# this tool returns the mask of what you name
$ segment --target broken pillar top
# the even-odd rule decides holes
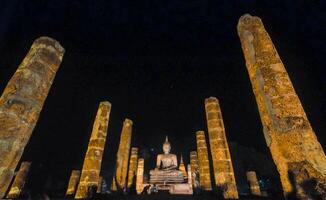
[[[128,125],[132,126],[133,125],[133,121],[127,118],[126,118],[124,122],[124,125]]]

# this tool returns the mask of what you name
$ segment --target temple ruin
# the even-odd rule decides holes
[[[257,176],[255,171],[248,171],[247,170],[246,175],[248,181],[251,194],[257,196],[261,196],[262,194],[260,188],[259,182],[258,181]]]
[[[64,48],[54,39],[47,37],[40,37],[34,41],[29,51],[15,73],[9,81],[0,99],[0,153],[1,157],[0,162],[0,198],[4,197],[7,190],[14,175],[14,171],[19,161],[37,122],[45,100],[61,62],[64,54]]]
[[[128,176],[127,188],[129,189],[133,186],[135,178],[135,177],[137,170],[138,151],[138,148],[134,147],[131,148],[131,153],[129,165]]]
[[[200,186],[202,190],[211,191],[212,189],[211,180],[209,163],[207,146],[206,142],[205,135],[204,131],[197,131],[196,134],[197,149],[199,168]]]
[[[263,127],[264,136],[278,170],[285,195],[287,196],[292,192],[296,191],[298,199],[307,199],[311,192],[317,190],[311,185],[309,191],[304,191],[301,185],[306,181],[315,180],[317,186],[326,184],[326,159],[325,154],[313,130],[297,95],[294,89],[288,74],[276,50],[270,37],[266,31],[260,18],[247,14],[242,16],[239,20],[237,28],[243,51],[249,76],[256,99]],[[318,191],[326,195],[325,192]]]
[[[238,199],[238,193],[234,173],[231,157],[226,136],[224,124],[218,99],[214,97],[209,98],[205,99],[205,106],[207,123],[211,154],[213,163],[214,174],[216,186],[223,191],[224,198],[229,199]]]
[[[143,190],[144,186],[144,160],[143,158],[139,158],[138,161],[137,165],[136,182],[136,190],[137,194],[141,194]]]
[[[78,170],[72,170],[71,175],[69,179],[68,188],[67,186],[66,196],[70,196],[75,194],[78,184],[80,177],[80,171]]]
[[[105,145],[107,133],[110,112],[111,110],[111,104],[107,101],[103,101],[105,102],[100,102],[100,104],[97,112],[88,146],[82,170],[79,184],[76,193],[75,198],[78,199],[85,198],[89,197],[90,190],[97,189],[98,185],[103,153]]]
[[[29,162],[22,162],[20,166],[20,168],[16,175],[8,193],[6,197],[11,199],[12,198],[16,199],[20,197],[20,193],[21,194],[26,181],[27,176],[30,169],[31,163]]]
[[[118,190],[125,190],[127,186],[128,165],[129,161],[130,148],[131,144],[132,130],[133,122],[129,119],[125,119],[122,129],[121,133],[119,146],[117,154],[116,165],[116,170],[115,175],[116,185]]]
[[[199,168],[197,152],[195,151],[191,151],[190,154],[190,163],[192,175],[192,181],[193,187],[194,189],[198,189],[200,187],[199,178]]]

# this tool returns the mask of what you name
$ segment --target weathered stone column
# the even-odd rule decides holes
[[[129,190],[132,186],[134,182],[135,177],[137,170],[138,151],[138,148],[134,147],[131,148],[131,153],[129,165],[128,176],[128,180],[127,187]]]
[[[304,110],[283,64],[260,18],[251,16],[248,13],[239,19],[237,28],[246,62],[247,68],[257,103],[263,127],[264,134],[266,141],[278,170],[285,195],[291,193],[294,189],[288,176],[292,177],[299,198],[307,198],[303,189],[300,185],[306,181],[315,180],[319,185],[326,182],[326,157],[308,120]]]
[[[20,195],[22,191],[26,181],[26,178],[30,169],[31,162],[22,162],[20,168],[15,177],[14,180],[13,184],[12,184],[8,194],[7,193],[7,198],[15,198],[13,199],[19,198]]]
[[[103,178],[104,177],[100,176],[98,181],[98,185],[96,193],[101,193],[102,191]]]
[[[120,142],[119,147],[117,154],[116,167],[116,183],[118,190],[122,190],[126,189],[127,183],[128,164],[129,160],[130,149],[132,133],[132,128],[133,122],[129,119],[125,119],[122,130],[120,138]]]
[[[256,173],[255,171],[247,171],[246,174],[250,189],[252,195],[259,196],[263,195],[261,193],[261,192],[259,183],[257,178]]]
[[[187,172],[184,164],[182,155],[181,154],[180,164],[179,165],[179,169],[182,173],[185,179],[186,177],[187,179],[188,174],[187,176]]]
[[[211,180],[209,163],[208,156],[208,154],[206,142],[205,135],[204,131],[198,131],[196,132],[197,150],[198,155],[199,171],[200,181],[200,185],[203,190],[210,191],[212,190]]]
[[[190,154],[190,163],[192,174],[192,180],[193,188],[196,189],[200,187],[199,180],[199,167],[197,153],[196,151],[191,151]]]
[[[115,176],[112,178],[111,189],[109,189],[113,192],[116,192],[117,191],[117,187],[116,183]]]
[[[205,99],[205,106],[207,122],[209,139],[214,171],[215,182],[217,187],[223,191],[224,198],[229,199],[238,199],[238,193],[234,173],[231,157],[226,136],[224,124],[219,103],[218,99],[214,97],[209,98]]]
[[[66,193],[66,196],[73,195],[75,194],[76,190],[80,177],[80,171],[78,170],[72,170],[72,171],[69,181]]]
[[[193,194],[193,188],[192,173],[191,166],[189,163],[187,166],[187,178],[188,184],[190,187],[191,192],[189,193]]]
[[[83,198],[87,198],[91,189],[94,187],[97,188],[98,186],[99,176],[101,168],[102,158],[106,140],[111,105],[108,101],[105,101],[100,103],[94,123],[92,132],[85,158],[81,174],[80,182],[79,183],[75,197],[77,199]]]
[[[143,187],[144,177],[144,160],[143,158],[139,158],[138,161],[136,177],[136,190],[137,194],[141,194],[142,190],[143,192],[144,185]]]
[[[31,48],[13,76],[9,81],[0,99],[0,186],[0,198],[4,197],[6,192],[13,177],[15,169],[18,163],[35,126],[52,83],[63,57],[64,50],[58,42],[48,37],[41,37],[35,40]]]

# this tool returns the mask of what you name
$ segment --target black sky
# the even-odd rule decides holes
[[[123,120],[127,117],[134,121],[133,144],[142,148],[154,148],[159,151],[165,135],[169,135],[175,153],[186,153],[195,148],[195,130],[207,130],[204,109],[204,98],[215,95],[220,101],[228,139],[245,146],[253,147],[262,152],[268,153],[263,136],[262,129],[256,104],[252,91],[236,30],[238,18],[243,14],[248,13],[261,17],[283,61],[315,131],[324,148],[326,144],[325,105],[326,5],[325,1],[244,0],[232,1],[199,1],[189,0],[184,2],[172,0],[132,1],[127,3],[122,1],[68,1],[36,1],[12,0],[1,1],[0,14],[0,87],[2,91],[26,54],[35,38],[46,35],[57,39],[67,51],[47,99],[37,125],[23,156],[22,160],[32,160],[39,170],[40,181],[49,174],[64,169],[68,172],[74,168],[81,168],[97,107],[100,101],[108,99],[112,104],[106,151],[104,157],[103,170],[110,170],[114,166],[113,162]]]

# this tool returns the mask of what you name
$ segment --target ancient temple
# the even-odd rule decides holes
[[[192,183],[187,183],[188,175],[184,176],[184,173],[180,170],[178,168],[177,156],[170,153],[171,145],[166,136],[166,140],[163,144],[163,154],[158,154],[157,157],[156,166],[154,170],[150,170],[150,178],[149,182],[150,186],[150,190],[158,191],[163,190],[169,191],[172,194],[192,194]]]
[[[205,135],[204,131],[197,131],[196,133],[197,151],[198,155],[199,171],[200,185],[201,189],[208,191],[211,191],[212,189],[211,180],[209,163],[207,146],[206,142]]]
[[[54,39],[47,37],[41,37],[36,39],[26,56],[8,83],[0,99],[0,153],[1,157],[0,162],[0,199],[4,197],[7,190],[14,175],[14,171],[21,157],[25,147],[32,133],[38,119],[44,103],[57,71],[63,58],[64,50],[62,46]]]
[[[16,175],[8,193],[6,197],[10,199],[15,199],[19,198],[21,194],[26,181],[27,176],[30,169],[31,163],[29,162],[22,162],[20,166],[20,168]]]
[[[93,126],[93,128],[89,142],[87,151],[85,157],[82,170],[78,187],[76,192],[75,199],[88,198],[91,192],[96,192],[98,185],[100,174],[103,153],[105,145],[107,133],[110,112],[111,110],[111,104],[107,101],[105,101],[100,103],[96,116]],[[91,191],[94,189],[96,191]]]
[[[72,170],[72,171],[69,181],[66,193],[66,196],[74,195],[76,191],[80,177],[80,171],[78,170]]]
[[[247,14],[242,16],[239,20],[237,28],[241,43],[252,88],[256,98],[263,128],[264,136],[278,170],[285,195],[288,195],[295,190],[298,198],[305,199],[309,198],[306,193],[311,193],[317,189],[310,186],[305,192],[301,186],[306,181],[315,180],[318,185],[326,185],[326,156],[313,130],[300,101],[294,89],[288,74],[269,35],[266,31],[260,18]],[[326,192],[320,191],[322,195],[326,196]]]
[[[214,97],[209,98],[205,99],[205,106],[207,122],[210,147],[212,158],[213,163],[214,175],[216,185],[219,189],[223,191],[224,198],[229,199],[238,199],[238,193],[234,173],[231,157],[226,136],[224,124],[218,99]]]
[[[118,190],[125,190],[127,186],[128,165],[129,161],[130,148],[131,144],[132,130],[133,122],[129,119],[125,119],[122,129],[121,133],[119,146],[117,154],[116,166],[115,179],[115,183],[117,187]]]

